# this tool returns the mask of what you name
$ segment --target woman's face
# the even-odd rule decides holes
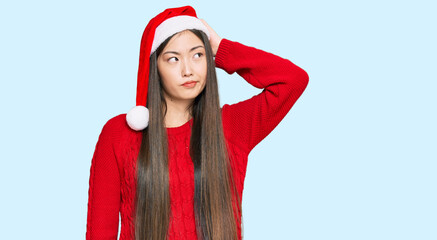
[[[169,41],[158,57],[157,62],[158,70],[164,90],[164,96],[166,101],[191,101],[199,95],[205,87],[207,71],[207,63],[204,45],[202,41],[193,33],[187,30],[179,33],[174,36]]]

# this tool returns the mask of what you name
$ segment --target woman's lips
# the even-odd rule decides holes
[[[191,88],[195,87],[195,86],[197,83],[197,81],[188,81],[182,84],[182,86],[186,88]]]

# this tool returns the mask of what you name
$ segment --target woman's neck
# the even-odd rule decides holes
[[[175,101],[175,100],[166,99],[167,110],[165,115],[164,120],[165,127],[169,128],[172,127],[177,127],[181,126],[191,119],[191,115],[189,109],[189,107],[192,102],[192,100],[179,100]]]

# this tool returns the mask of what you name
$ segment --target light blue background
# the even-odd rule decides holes
[[[204,19],[223,37],[268,51],[289,59],[308,72],[310,79],[307,89],[283,121],[250,155],[243,199],[243,214],[245,239],[342,240],[437,239],[437,143],[436,112],[437,68],[436,5],[431,1],[276,1],[220,1],[196,3],[184,1],[5,1],[0,4],[1,37],[0,42],[1,165],[0,169],[1,195],[1,239],[85,239],[90,163],[99,134],[105,122],[112,117],[128,111],[134,105],[140,39],[148,20],[166,8],[190,4],[196,8],[199,17]],[[218,73],[222,104],[244,100],[259,92],[236,75],[230,76],[220,69]]]

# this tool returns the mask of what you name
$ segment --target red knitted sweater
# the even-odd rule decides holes
[[[266,52],[231,41],[223,39],[220,44],[215,60],[216,66],[231,74],[236,72],[248,82],[255,87],[263,89],[261,93],[247,100],[231,105],[223,105],[222,110],[222,118],[225,138],[227,143],[237,189],[241,201],[248,157],[251,150],[275,128],[284,117],[304,91],[308,83],[308,75],[304,70],[287,60]],[[135,167],[141,141],[142,133],[131,130],[126,123],[125,114],[120,114],[107,122],[104,126],[97,142],[90,169],[88,209],[86,240],[111,239],[117,239],[119,223],[119,212],[121,217],[121,225],[120,240],[131,240],[130,232],[133,228],[133,215],[135,191]],[[181,126],[173,128],[167,128],[169,149],[169,174],[170,196],[172,217],[169,228],[169,239],[197,239],[195,226],[194,209],[194,166],[189,154],[189,148],[192,120]],[[241,226],[238,226],[239,236],[241,236]]]

